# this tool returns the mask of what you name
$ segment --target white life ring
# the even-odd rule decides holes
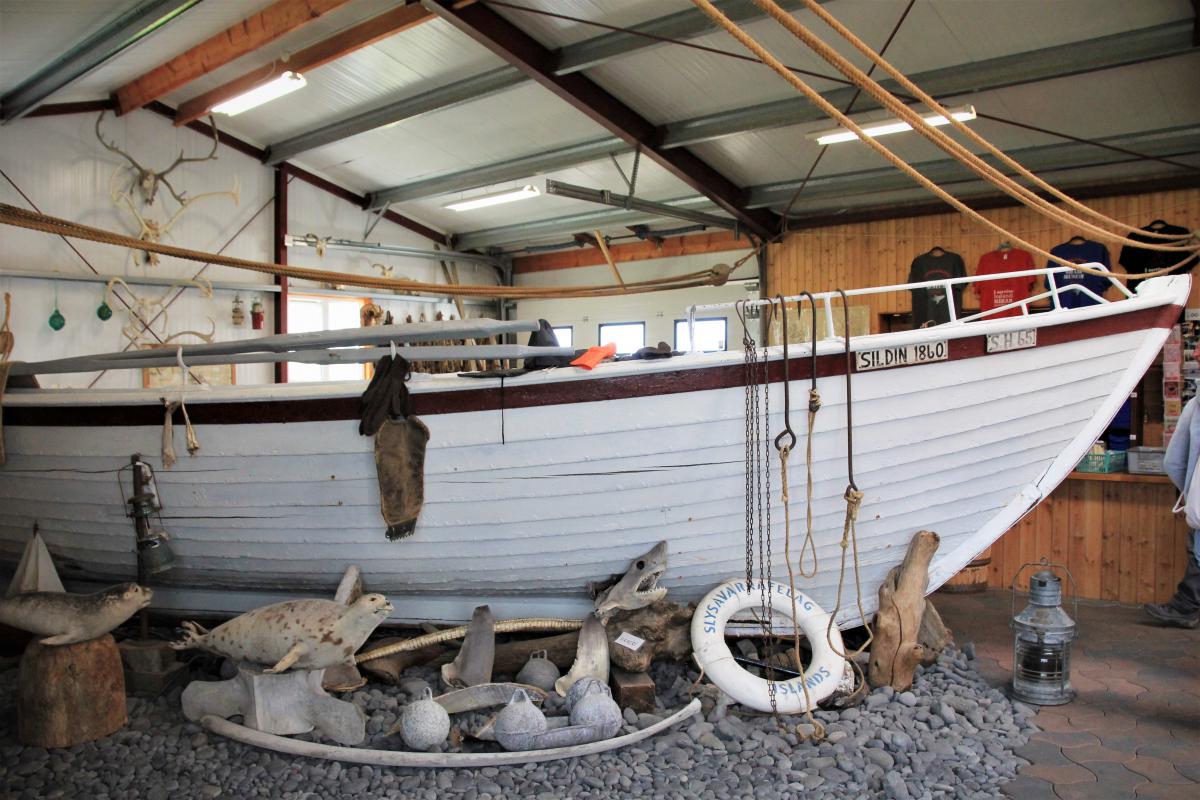
[[[812,651],[812,661],[803,676],[784,681],[769,681],[751,674],[738,664],[724,639],[725,624],[738,612],[750,608],[760,608],[762,601],[760,583],[753,583],[748,592],[745,580],[730,580],[713,589],[698,605],[692,620],[691,635],[695,660],[714,684],[739,703],[758,711],[772,711],[770,691],[774,689],[775,707],[780,713],[791,714],[802,713],[834,692],[845,670],[844,649],[839,629],[835,624],[829,629],[830,615],[804,594],[796,592],[796,622],[807,638]],[[792,595],[789,587],[772,581],[768,586],[768,601],[774,610],[790,618],[792,614]],[[808,691],[806,695],[800,679],[805,681]]]

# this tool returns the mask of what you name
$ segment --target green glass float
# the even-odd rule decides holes
[[[111,308],[106,301],[102,301],[102,303],[97,307],[96,314],[101,321],[106,321],[110,319],[113,313]]]
[[[63,329],[66,321],[65,318],[56,306],[54,310],[48,319],[48,323],[51,329],[55,331],[59,331]]]

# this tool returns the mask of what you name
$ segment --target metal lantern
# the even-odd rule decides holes
[[[1043,567],[1031,577],[1028,604],[1019,614],[1014,613],[1011,624],[1014,635],[1014,661],[1011,693],[1016,699],[1036,705],[1060,705],[1070,702],[1076,694],[1070,683],[1071,648],[1076,635],[1076,622],[1062,607],[1062,581],[1049,567],[1060,567],[1070,580],[1075,604],[1074,613],[1077,618],[1077,600],[1074,578],[1064,565],[1050,564],[1045,559],[1037,563],[1027,563],[1019,569],[1012,583],[1013,609],[1015,613],[1017,580],[1026,567]]]
[[[158,499],[157,480],[151,465],[141,460],[140,455],[134,455],[126,468],[132,470],[134,494],[125,501],[128,508],[127,515],[135,520],[137,558],[138,562],[138,582],[144,584],[147,577],[167,570],[174,566],[175,556],[168,542],[169,536],[164,528],[161,516],[162,507]],[[157,520],[157,525],[152,527],[152,520]],[[117,479],[120,483],[120,471]]]

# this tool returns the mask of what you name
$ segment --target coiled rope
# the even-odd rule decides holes
[[[127,248],[137,249],[188,260],[286,277],[376,289],[454,296],[471,296],[513,299],[601,297],[725,284],[733,268],[720,263],[709,269],[663,278],[627,283],[622,286],[596,285],[573,287],[546,287],[460,284],[451,285],[363,275],[269,263],[198,251],[159,242],[148,242],[121,234],[72,222],[0,203],[0,223],[12,226]]]

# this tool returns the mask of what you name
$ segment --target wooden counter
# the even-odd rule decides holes
[[[1046,557],[1049,561],[1065,564],[1074,576],[1081,597],[1134,603],[1161,602],[1170,598],[1185,569],[1187,527],[1183,518],[1172,513],[1177,493],[1167,476],[1120,473],[1088,473],[1072,472],[1058,489],[991,547],[990,587],[1008,589],[1012,578],[1022,564]],[[1023,587],[1034,569],[1023,572]]]

